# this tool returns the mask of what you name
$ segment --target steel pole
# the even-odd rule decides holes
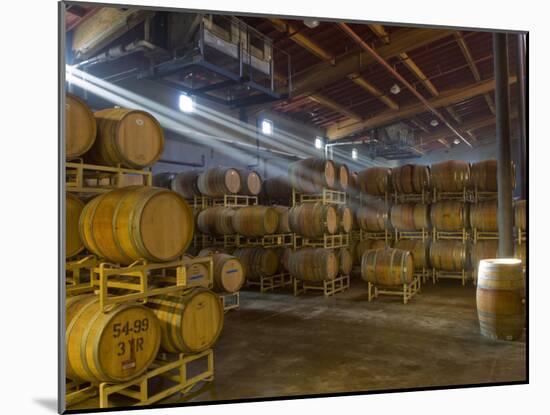
[[[518,108],[519,140],[518,146],[519,152],[518,168],[519,178],[519,192],[521,199],[527,198],[526,189],[527,182],[526,161],[526,76],[526,71],[525,67],[526,63],[525,40],[525,34],[518,34],[517,39],[517,78]]]

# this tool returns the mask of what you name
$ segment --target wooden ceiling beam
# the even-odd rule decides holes
[[[379,24],[369,24],[368,26],[374,34],[382,40],[385,44],[389,44],[390,42],[390,38],[389,34],[386,30],[383,25]]]
[[[426,108],[421,102],[402,107],[398,110],[387,110],[375,115],[367,120],[360,122],[347,121],[333,125],[327,129],[327,135],[330,140],[337,140],[348,136],[351,134],[367,129],[383,126],[406,118],[410,118],[416,115],[427,112]],[[494,79],[491,79],[464,87],[442,92],[438,97],[428,100],[431,106],[437,108],[444,107],[458,103],[476,96],[485,94],[495,89],[495,84]],[[509,76],[509,83],[512,84],[516,82],[516,76]]]
[[[377,98],[391,109],[395,110],[399,109],[399,105],[392,99],[370,83],[363,77],[358,73],[354,73],[349,75],[348,74],[348,78],[356,84]]]
[[[408,55],[406,52],[398,54],[404,64],[415,76],[426,88],[432,96],[438,96],[439,94],[438,90],[424,73]]]
[[[318,94],[313,94],[308,97],[309,99],[333,111],[344,115],[352,120],[361,121],[362,117],[358,114],[348,109],[325,96]]]

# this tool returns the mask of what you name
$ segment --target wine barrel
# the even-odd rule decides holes
[[[292,188],[289,181],[288,176],[279,176],[273,178],[267,179],[263,181],[263,191],[267,197],[270,202],[275,202],[283,204],[290,204],[292,197]]]
[[[240,261],[243,266],[246,278],[256,282],[263,277],[268,277],[275,274],[279,267],[279,258],[276,251],[273,249],[257,248],[242,248],[234,251],[233,254]]]
[[[341,205],[338,209],[339,226],[342,233],[347,233],[351,232],[354,220],[353,213],[348,206]]]
[[[367,239],[356,243],[354,252],[352,250],[353,260],[354,264],[361,264],[361,259],[364,253],[368,250],[373,250],[385,248],[387,247],[385,240],[381,239]]]
[[[289,222],[291,230],[296,233],[303,236],[312,238],[321,237],[326,233],[331,234],[335,234],[338,230],[338,215],[337,211],[333,206],[325,205],[320,202],[314,203],[306,203],[292,207],[289,211]]]
[[[315,158],[309,158],[289,164],[288,174],[291,186],[298,192],[309,194],[322,192],[323,187],[333,189],[336,187],[336,169],[334,164],[331,160],[327,160]]]
[[[347,247],[343,247],[338,250],[339,271],[341,275],[350,275],[351,271],[353,267],[353,257],[350,251]]]
[[[349,186],[350,176],[349,170],[346,164],[335,164],[335,166],[337,174],[337,179],[338,187],[341,191],[345,191],[347,190]]]
[[[519,339],[523,333],[525,317],[522,301],[525,284],[522,271],[521,260],[508,258],[503,259],[486,259],[481,261],[479,266],[476,299],[478,316],[481,334],[492,339],[511,340]]]
[[[66,193],[66,226],[65,230],[66,234],[66,258],[69,258],[78,254],[84,249],[84,245],[80,237],[79,230],[79,221],[81,213],[85,206],[83,202],[75,196],[69,193]]]
[[[249,237],[258,237],[275,233],[277,229],[279,221],[279,215],[275,209],[267,206],[248,206],[242,208],[236,209],[232,219],[233,227],[236,233]]]
[[[391,171],[389,168],[377,167],[372,167],[358,172],[358,176],[357,179],[360,190],[365,193],[376,196],[382,196],[391,191],[390,184],[391,186]]]
[[[213,262],[213,290],[217,292],[222,292],[233,293],[239,291],[244,283],[246,278],[244,268],[240,261],[234,256],[218,252],[212,253],[207,249],[203,249],[199,254],[199,256],[212,256]]]
[[[470,228],[469,219],[469,204],[457,201],[440,201],[431,205],[431,220],[432,226],[436,228],[439,231],[460,231],[464,228]]]
[[[257,196],[261,192],[262,188],[262,180],[260,176],[256,171],[246,170],[240,169],[242,170],[238,170],[241,181],[241,189],[239,193],[243,195],[252,196]]]
[[[174,353],[197,353],[212,348],[221,333],[224,319],[224,312],[218,295],[205,288],[198,287],[174,294],[156,296],[148,298],[147,306],[154,312],[160,322],[161,334],[161,347],[165,352]]]
[[[388,209],[383,202],[378,203],[370,203],[366,206],[359,207],[356,211],[356,219],[360,229],[369,232],[380,232],[390,228]]]
[[[289,212],[290,208],[285,206],[277,205],[271,206],[276,210],[279,215],[279,220],[277,229],[276,234],[287,234],[293,232],[290,228],[289,219]]]
[[[136,377],[143,373],[157,356],[161,339],[161,332],[157,318],[148,308],[136,303],[128,303],[116,305],[104,314],[100,307],[98,295],[87,294],[68,298],[67,302],[66,315],[67,378],[77,381],[84,381],[96,384],[103,382],[123,382]]]
[[[527,265],[527,250],[526,243],[521,243],[523,244],[515,244],[514,247],[514,257],[521,260],[522,264],[525,268]]]
[[[129,168],[141,169],[153,165],[160,157],[164,148],[164,134],[159,122],[150,114],[144,111],[118,108],[112,108],[99,111],[94,114],[97,124],[97,137],[91,149],[86,155],[91,163],[110,166],[121,166]]]
[[[219,167],[206,170],[200,174],[197,180],[197,184],[199,189],[202,194],[211,197],[222,197],[227,194],[238,194],[241,190],[241,177],[237,169],[229,168],[225,168]]]
[[[288,273],[289,271],[289,261],[290,255],[293,251],[292,248],[276,248],[276,252],[279,258],[279,267],[278,272],[281,273]]]
[[[478,231],[489,232],[498,232],[497,201],[486,201],[484,202],[480,202],[476,204],[472,204],[470,208],[470,223],[472,228],[476,228]]]
[[[388,248],[383,249],[369,250],[363,254],[361,262],[361,276],[364,281],[373,283],[377,285],[386,286],[394,286],[412,282],[414,269],[412,256],[410,252],[398,249]]]
[[[348,195],[350,195],[353,197],[358,197],[360,192],[360,189],[358,181],[358,174],[357,172],[353,172],[349,177],[349,182],[347,190]]]
[[[179,194],[186,199],[192,199],[196,196],[202,196],[198,186],[197,182],[200,171],[185,171],[178,173],[162,173],[158,174],[153,177],[153,185],[169,189]]]
[[[132,186],[114,190],[97,196],[85,205],[79,221],[79,233],[86,248],[91,252],[114,263],[129,264],[141,258],[154,262],[161,262],[173,260],[181,256],[192,242],[194,230],[194,221],[192,209],[179,194],[162,188]]]
[[[470,181],[470,168],[469,163],[463,161],[453,160],[443,162],[434,164],[431,167],[431,179],[432,185],[437,191],[444,192],[460,192],[469,187]]]
[[[527,210],[526,205],[526,200],[516,200],[514,203],[514,226],[525,231],[526,229],[526,225],[527,219],[526,214]]]
[[[196,263],[186,262],[193,259],[193,256],[185,254],[182,258],[185,262],[186,275],[187,279],[187,287],[202,287],[209,288],[210,284],[209,271],[208,266],[204,263]]]
[[[478,162],[471,164],[471,182],[474,189],[483,192],[498,192],[497,175],[497,167],[498,165],[497,160],[492,159]],[[515,188],[515,166],[512,162],[512,188]]]
[[[474,274],[477,276],[478,271],[478,267],[481,260],[486,259],[490,259],[499,257],[498,246],[498,240],[479,240],[474,244],[472,246],[472,250],[471,254],[472,262],[472,266],[474,270]]]
[[[410,252],[412,256],[414,269],[419,270],[431,268],[430,259],[429,257],[430,253],[430,240],[412,239],[407,240],[403,239],[396,242],[395,248],[398,249]]]
[[[433,268],[440,270],[455,272],[463,270],[469,270],[471,267],[471,245],[458,240],[437,240],[432,242],[430,249],[430,262]]]
[[[393,228],[402,231],[416,231],[430,228],[430,205],[419,203],[406,203],[392,206],[390,218]]]
[[[197,226],[201,233],[212,235],[230,235],[236,233],[233,224],[233,217],[235,214],[235,210],[231,208],[220,206],[214,206],[201,211],[200,212],[197,217]]]
[[[310,281],[316,281],[333,280],[338,275],[339,265],[338,256],[333,250],[321,248],[303,248],[292,252],[289,259],[289,269],[291,276],[301,280]]]
[[[90,150],[96,139],[97,128],[96,121],[92,112],[84,101],[72,94],[66,94],[65,109],[65,154],[67,160],[75,159]]]
[[[391,177],[393,189],[400,194],[419,194],[428,189],[430,185],[430,171],[428,166],[413,164],[406,164],[392,169]]]

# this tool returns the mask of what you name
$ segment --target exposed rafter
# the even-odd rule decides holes
[[[355,73],[348,75],[348,78],[359,86],[361,87],[377,98],[391,109],[395,110],[399,109],[399,105],[392,99],[370,83],[363,77],[358,73]]]
[[[353,120],[359,121],[363,118],[358,114],[352,111],[347,109],[341,105],[330,99],[325,96],[318,94],[311,94],[308,98],[334,111],[342,114]]]

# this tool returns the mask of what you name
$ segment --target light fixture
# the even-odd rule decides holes
[[[273,131],[273,124],[271,120],[264,119],[263,121],[262,119],[261,127],[262,133],[266,135],[272,135]]]
[[[320,137],[316,137],[315,140],[315,148],[317,149],[321,149],[323,146],[323,142],[321,138]]]
[[[356,160],[358,157],[358,152],[356,148],[353,148],[352,151],[351,156],[352,154],[352,159]]]
[[[436,119],[432,119],[430,123],[431,126],[434,127],[438,126],[439,124],[438,120]]]
[[[399,94],[401,91],[401,89],[398,84],[393,84],[391,88],[390,87],[390,92],[395,95]]]
[[[303,20],[304,25],[305,25],[309,28],[314,28],[318,27],[320,23],[318,20],[310,18],[307,18]]]
[[[192,113],[194,110],[194,101],[192,97],[186,94],[181,94],[179,98],[179,107],[180,111],[187,113]]]
[[[453,142],[454,142],[455,146],[456,145],[460,144],[460,140],[457,138],[455,138]]]

